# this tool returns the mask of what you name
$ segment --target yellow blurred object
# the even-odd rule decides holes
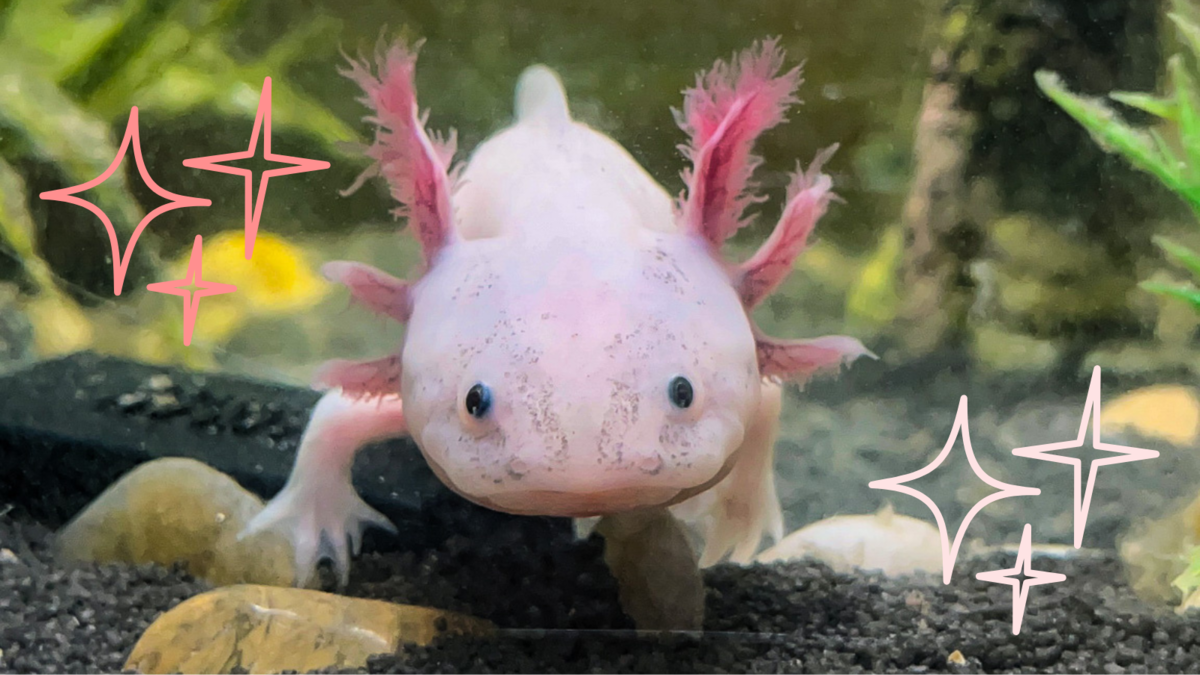
[[[268,232],[258,232],[253,257],[249,261],[244,258],[245,239],[243,230],[221,232],[205,241],[203,252],[203,278],[237,286],[237,291],[229,297],[243,302],[249,310],[255,312],[288,313],[309,307],[320,301],[329,292],[329,287],[315,272],[304,250],[283,238]],[[179,279],[185,275],[189,256],[185,254],[171,267]],[[204,322],[212,323],[218,319],[206,310]],[[220,319],[226,326],[231,319],[224,317]]]
[[[1177,385],[1161,385],[1140,389],[1129,393],[1103,406],[1101,414],[1103,432],[1111,432],[1130,429],[1145,437],[1164,440],[1178,446],[1188,446],[1200,440],[1200,398],[1194,388]]]
[[[182,347],[182,317],[177,303],[168,303],[165,310],[173,320],[169,338],[180,343],[181,352],[174,358],[190,365],[199,366],[206,360],[197,353],[205,346],[223,342],[236,332],[249,317],[256,315],[282,315],[298,312],[314,306],[328,294],[330,286],[316,274],[307,254],[301,247],[269,232],[258,232],[253,257],[247,261],[244,256],[245,239],[243,230],[232,230],[219,233],[204,239],[202,277],[207,280],[235,285],[238,289],[232,293],[205,298],[194,326],[192,348]],[[189,261],[190,249],[170,264],[169,278],[185,278]]]
[[[146,673],[223,673],[239,671],[249,673],[308,672],[329,668],[346,671],[365,667],[369,656],[394,653],[404,645],[426,645],[444,634],[488,635],[495,630],[490,622],[459,614],[429,608],[348,597],[302,589],[241,585],[216,590],[191,598],[158,618],[142,635],[125,664],[125,669]]]
[[[848,262],[847,257],[833,245],[824,241],[817,241],[805,249],[797,264],[803,268],[807,274],[827,284],[835,287],[839,285],[838,280],[844,277]]]
[[[47,288],[25,304],[24,310],[33,329],[35,346],[41,356],[53,356],[74,352],[88,347],[92,343],[94,332],[91,322],[78,305],[57,291]]]

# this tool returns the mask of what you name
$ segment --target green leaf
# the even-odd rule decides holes
[[[164,69],[185,60],[199,40],[217,34],[245,4],[247,0],[220,0],[188,8],[186,12],[174,12],[179,17],[164,19],[146,40],[142,49],[118,72],[113,73],[88,99],[88,108],[105,117],[115,117],[125,114],[133,103],[142,104],[139,91],[150,86],[163,76]],[[205,78],[210,80],[214,77],[206,73]]]
[[[11,155],[19,145],[27,155],[54,163],[71,184],[85,183],[102,174],[117,155],[118,147],[111,142],[109,125],[84,111],[51,82],[44,78],[30,73],[19,62],[0,60],[0,126],[24,143],[6,143],[5,158],[11,160],[18,158]],[[142,210],[129,191],[124,172],[118,171],[100,185],[88,191],[88,199],[96,202],[109,216],[119,233],[129,234],[143,216]]]
[[[1182,12],[1172,12],[1167,15],[1178,29],[1185,43],[1191,50],[1194,58],[1200,59],[1200,28],[1190,19],[1182,14]]]
[[[1180,590],[1185,597],[1189,596],[1195,589],[1200,588],[1200,547],[1193,547],[1188,554],[1189,566],[1171,583],[1174,587]]]
[[[123,9],[118,4],[91,3],[87,12],[81,12],[78,0],[17,0],[8,8],[4,33],[0,40],[0,52],[6,60],[21,60],[26,67],[54,80],[95,49],[109,31],[120,22]]]
[[[1200,281],[1200,255],[1186,247],[1173,242],[1162,236],[1154,236],[1153,241],[1157,245],[1169,256],[1189,270]]]
[[[53,284],[53,277],[48,267],[37,253],[35,245],[36,237],[36,227],[28,208],[26,186],[25,182],[18,172],[6,162],[0,159],[0,238],[14,253],[26,272],[39,288],[47,288]]]
[[[272,123],[279,128],[287,127],[302,130],[320,140],[333,152],[338,152],[337,143],[358,138],[358,132],[345,123],[320,102],[302,93],[262,64],[241,65],[233,61],[213,42],[206,40],[199,43],[188,58],[162,72],[162,76],[137,94],[140,107],[158,114],[179,115],[191,109],[206,106],[226,115],[254,120],[264,79],[272,74]]]
[[[35,225],[29,212],[26,197],[26,185],[20,174],[7,163],[0,159],[0,236],[21,259],[34,255]]]
[[[301,60],[324,44],[328,43],[331,35],[336,35],[342,26],[340,22],[328,16],[317,16],[278,39],[255,65],[276,72],[281,73],[294,63]]]
[[[1169,121],[1178,121],[1179,109],[1176,101],[1172,98],[1163,98],[1148,94],[1132,92],[1113,92],[1108,96],[1118,102],[1128,106],[1148,113]]]
[[[167,18],[179,0],[141,0],[122,22],[112,31],[96,50],[86,55],[71,72],[64,76],[60,82],[63,89],[74,98],[85,102],[110,79],[119,75],[129,62],[143,50],[158,26]]]
[[[1057,74],[1047,71],[1039,71],[1035,76],[1038,85],[1042,91],[1084,127],[1101,147],[1110,152],[1115,151],[1122,155],[1136,167],[1155,176],[1169,188],[1192,203],[1193,208],[1200,208],[1200,195],[1196,194],[1195,186],[1188,181],[1180,170],[1181,162],[1171,154],[1150,134],[1124,123],[1103,100],[1073,94],[1066,89]]]
[[[1175,286],[1154,282],[1144,282],[1139,286],[1143,289],[1154,293],[1182,300],[1189,303],[1195,309],[1200,311],[1200,289],[1189,286]]]
[[[1181,56],[1177,55],[1169,59],[1168,66],[1176,92],[1176,102],[1179,109],[1179,128],[1181,140],[1187,161],[1188,172],[1192,179],[1191,183],[1196,184],[1195,178],[1200,169],[1200,99],[1197,95],[1197,90],[1195,81],[1185,65]]]

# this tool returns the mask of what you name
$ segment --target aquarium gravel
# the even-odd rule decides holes
[[[839,574],[813,562],[743,568],[721,565],[707,572],[708,618],[704,635],[635,635],[617,608],[614,583],[601,562],[597,540],[532,547],[516,533],[499,532],[489,544],[505,550],[485,556],[456,537],[423,554],[368,554],[362,561],[348,590],[351,594],[465,610],[493,620],[504,629],[499,637],[487,639],[454,638],[400,655],[372,658],[369,673],[451,672],[1196,672],[1200,667],[1200,621],[1162,609],[1152,610],[1134,598],[1114,557],[1093,554],[1071,561],[1037,558],[1038,567],[1067,574],[1068,582],[1033,588],[1020,636],[1012,636],[1010,588],[976,581],[975,572],[1011,566],[1011,555],[961,562],[949,587],[929,578],[890,580],[872,576]],[[52,562],[47,529],[11,513],[0,518],[0,672],[116,672],[139,635],[157,614],[206,587],[182,573],[160,568],[92,565],[66,570]]]
[[[89,565],[67,568],[54,563],[49,530],[35,523],[8,515],[0,516],[0,672],[29,673],[49,672],[66,673],[119,672],[136,640],[159,614],[208,587],[178,571],[157,566]]]

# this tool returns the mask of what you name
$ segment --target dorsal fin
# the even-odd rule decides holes
[[[543,65],[534,65],[527,68],[520,76],[516,87],[515,102],[515,112],[518,122],[539,121],[552,124],[563,124],[570,121],[570,112],[564,87],[558,75],[551,69]]]

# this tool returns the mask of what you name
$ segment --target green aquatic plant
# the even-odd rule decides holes
[[[1200,546],[1191,548],[1187,555],[1188,567],[1177,577],[1172,581],[1172,586],[1181,592],[1183,597],[1179,610],[1183,611],[1195,607],[1200,607]]]
[[[1109,99],[1149,114],[1168,126],[1170,133],[1165,134],[1154,128],[1139,128],[1125,122],[1106,100],[1075,94],[1069,91],[1055,72],[1041,71],[1035,75],[1039,88],[1066,112],[1087,129],[1101,147],[1121,155],[1137,168],[1154,176],[1165,186],[1185,201],[1195,216],[1200,220],[1200,88],[1197,83],[1200,79],[1200,30],[1199,11],[1187,0],[1174,0],[1174,11],[1168,15],[1179,32],[1185,51],[1172,56],[1168,63],[1172,94],[1164,97],[1139,92],[1112,92]],[[1185,301],[1200,313],[1200,254],[1164,237],[1156,236],[1153,241],[1166,255],[1193,275],[1197,283],[1182,285],[1144,282],[1140,285],[1146,290]]]
[[[99,288],[88,289],[63,278],[62,254],[56,264],[39,245],[49,225],[40,221],[44,214],[62,214],[67,206],[48,211],[37,207],[37,192],[52,184],[82,184],[103,173],[115,156],[131,107],[138,106],[143,127],[198,114],[249,133],[265,77],[272,76],[273,129],[298,134],[314,143],[327,157],[341,152],[339,144],[358,135],[322,103],[288,82],[287,70],[325,44],[338,21],[325,16],[303,19],[251,56],[237,46],[237,34],[253,21],[248,0],[211,0],[196,3],[179,0],[120,0],[116,2],[81,2],[77,0],[0,0],[0,190],[0,257],[11,259],[6,276],[22,288],[26,313],[39,303],[79,315],[65,288],[77,299],[97,295]],[[126,175],[131,156],[117,173],[85,194],[109,215],[123,245],[146,211]],[[130,269],[154,276],[161,266],[153,233],[139,240]],[[77,325],[79,339],[51,352],[85,346],[90,332]],[[42,333],[62,332],[62,325],[49,325]],[[162,173],[161,160],[151,173]]]

